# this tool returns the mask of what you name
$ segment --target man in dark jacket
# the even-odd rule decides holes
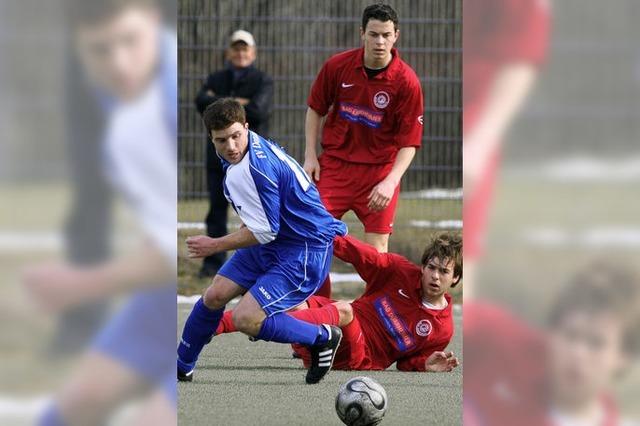
[[[237,30],[231,35],[226,55],[226,65],[224,69],[209,75],[197,96],[195,102],[200,115],[212,103],[218,99],[225,97],[232,97],[245,107],[247,121],[251,130],[262,135],[268,135],[268,126],[273,104],[273,81],[268,75],[253,66],[256,56],[255,40],[249,32],[242,30]],[[207,140],[207,184],[209,193],[210,207],[206,219],[207,234],[211,237],[220,237],[227,234],[227,215],[228,205],[223,193],[222,184],[224,175],[220,161],[216,154],[211,142]],[[225,253],[219,253],[205,258],[199,274],[201,278],[214,276],[225,260]]]

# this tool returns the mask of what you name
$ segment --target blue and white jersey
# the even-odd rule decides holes
[[[321,203],[319,193],[299,164],[278,146],[249,130],[248,151],[240,162],[227,167],[224,188],[225,195],[243,222],[262,245],[273,241],[324,244],[333,241],[335,236],[347,234],[347,228],[344,223],[332,217]]]

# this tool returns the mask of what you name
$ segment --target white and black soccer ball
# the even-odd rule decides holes
[[[376,425],[380,423],[387,410],[388,402],[386,391],[379,383],[368,377],[355,377],[342,385],[336,398],[335,407],[338,416],[344,424],[351,426],[355,426]]]

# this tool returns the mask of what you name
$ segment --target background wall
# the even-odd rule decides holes
[[[223,57],[229,34],[240,28],[253,32],[258,47],[257,66],[271,75],[275,82],[275,107],[271,122],[271,138],[281,144],[298,160],[302,162],[304,149],[304,120],[309,89],[322,65],[331,55],[360,45],[359,28],[363,9],[373,1],[331,1],[278,0],[202,1],[187,0],[179,2],[178,18],[179,48],[179,112],[180,126],[179,141],[180,181],[179,192],[181,221],[203,221],[206,205],[193,201],[202,200],[206,193],[204,166],[206,140],[202,123],[193,103],[194,97],[208,74],[223,67]],[[461,187],[461,95],[462,91],[461,2],[446,0],[399,0],[391,3],[400,17],[400,39],[397,46],[401,56],[419,75],[425,96],[425,114],[423,144],[403,182],[404,197],[414,200],[412,220],[460,219],[461,195],[459,191],[418,193],[414,191],[437,188],[454,189]],[[406,225],[409,221],[397,222],[398,227]]]

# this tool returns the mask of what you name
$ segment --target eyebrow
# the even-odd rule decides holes
[[[448,265],[444,265],[436,264],[436,263],[432,261],[429,261],[428,264],[429,265],[436,267],[445,271],[450,271],[450,267]]]
[[[224,141],[228,138],[238,134],[240,133],[240,131],[236,131],[232,133],[228,135],[227,135],[224,137],[218,137],[214,138],[214,141]]]

